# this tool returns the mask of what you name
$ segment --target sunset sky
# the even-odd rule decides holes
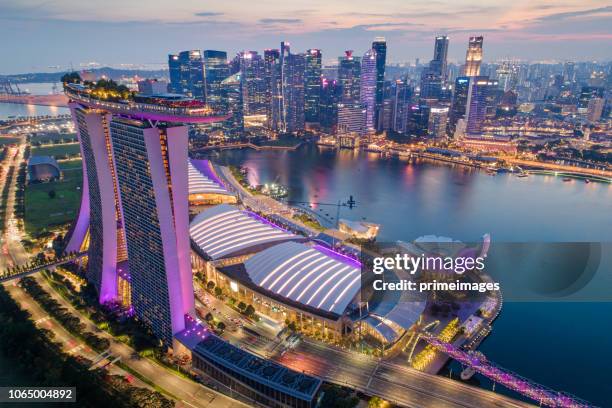
[[[464,59],[468,36],[478,34],[484,35],[484,58],[490,62],[505,56],[528,60],[565,60],[612,59],[612,5],[603,1],[548,0],[483,1],[461,0],[430,0],[417,2],[406,0],[249,0],[215,1],[176,0],[172,2],[156,0],[61,0],[57,1],[33,0],[0,0],[0,40],[2,55],[1,73],[51,70],[57,66],[63,69],[94,61],[105,65],[127,63],[164,67],[168,53],[186,49],[225,49],[231,55],[242,49],[259,50],[276,47],[282,39],[290,41],[295,52],[311,48],[322,48],[325,62],[332,60],[345,49],[353,49],[361,55],[375,36],[385,36],[388,42],[388,62],[400,62],[431,59],[434,34],[450,35],[449,59],[456,60]]]

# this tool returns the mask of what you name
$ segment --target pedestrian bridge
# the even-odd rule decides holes
[[[67,254],[61,257],[48,262],[40,263],[34,263],[13,267],[0,272],[0,283],[6,282],[11,280],[25,277],[38,272],[65,264],[73,262],[87,256],[87,252],[76,252]]]
[[[422,334],[421,338],[430,344],[438,350],[464,365],[471,367],[477,372],[483,375],[491,380],[523,395],[537,402],[542,406],[565,408],[581,408],[592,407],[591,404],[572,395],[565,393],[556,391],[534,382],[510,371],[500,367],[489,361],[483,356],[473,352],[463,350],[449,343],[445,342],[430,334]]]

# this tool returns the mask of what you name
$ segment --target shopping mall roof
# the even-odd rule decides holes
[[[342,315],[360,289],[360,269],[357,263],[340,255],[334,256],[332,252],[318,246],[308,246],[304,244],[293,242],[286,242],[267,249],[253,256],[244,263],[246,271],[251,281],[259,287],[295,302],[309,307],[338,315]]]
[[[199,170],[194,164],[192,160],[188,160],[188,172],[189,194],[230,194],[219,182],[206,175],[203,171]]]
[[[210,208],[197,215],[190,224],[190,234],[191,238],[204,254],[214,260],[247,253],[263,249],[270,245],[289,240],[300,239],[296,235],[284,230],[253,213],[228,204],[222,204]]]

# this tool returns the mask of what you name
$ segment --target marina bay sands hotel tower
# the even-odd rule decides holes
[[[83,194],[78,218],[70,235],[66,251],[79,251],[88,245],[87,279],[98,289],[100,303],[118,303],[129,309],[167,345],[171,347],[173,335],[185,328],[185,315],[194,311],[194,301],[190,257],[188,206],[188,128],[185,124],[215,122],[226,118],[215,115],[204,103],[176,95],[143,96],[135,95],[126,100],[80,84],[65,84],[65,92],[70,100],[69,107],[77,128],[83,162]]]

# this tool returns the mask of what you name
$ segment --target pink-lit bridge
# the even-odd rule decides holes
[[[580,408],[593,407],[593,405],[572,395],[550,389],[503,368],[499,367],[485,358],[474,353],[462,350],[455,346],[439,339],[431,335],[425,334],[421,337],[438,350],[464,365],[472,367],[475,371],[483,375],[491,380],[535,401],[544,406],[564,408]]]

